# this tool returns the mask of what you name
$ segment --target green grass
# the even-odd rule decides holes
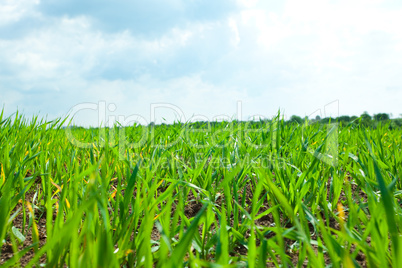
[[[151,127],[141,126],[107,129],[61,128],[66,120],[44,121],[37,118],[27,119],[19,114],[7,118],[0,114],[0,246],[0,263],[1,267],[19,266],[21,261],[29,267],[43,265],[50,267],[187,267],[264,267],[268,266],[315,267],[357,267],[362,264],[372,267],[385,266],[400,267],[402,252],[401,230],[402,164],[402,129],[378,124],[375,129],[365,127],[357,121],[344,126],[335,124],[288,124],[278,117],[270,121],[163,125]]]

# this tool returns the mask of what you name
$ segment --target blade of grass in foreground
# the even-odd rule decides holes
[[[82,219],[83,213],[93,206],[97,200],[94,198],[90,198],[92,199],[86,201],[75,213],[76,216],[72,217],[69,221],[65,223],[59,232],[60,235],[56,236],[53,236],[52,240],[47,242],[35,255],[27,265],[26,267],[32,267],[47,250],[55,246],[61,246],[68,242],[70,237],[73,232],[76,232],[78,224]]]
[[[365,133],[365,140],[371,155],[373,161],[375,173],[380,190],[385,211],[387,219],[388,226],[392,242],[393,254],[392,253],[393,259],[393,263],[395,267],[399,267],[399,258],[396,256],[399,251],[399,237],[397,225],[395,219],[394,205],[393,196],[390,192],[387,186],[379,168],[371,146]]]
[[[377,164],[373,157],[375,171],[380,190],[384,206],[387,219],[388,226],[391,237],[393,250],[393,261],[394,267],[399,267],[399,259],[397,255],[399,248],[399,237],[398,230],[394,215],[395,214],[394,210],[393,197],[386,185]]]
[[[228,246],[229,240],[227,229],[226,211],[224,207],[225,206],[222,206],[221,217],[220,221],[219,238],[216,250],[217,262],[218,264],[222,264],[223,265],[228,264],[229,258],[229,244]]]
[[[198,231],[198,223],[204,214],[205,210],[207,209],[207,205],[204,205],[193,220],[190,226],[187,230],[183,237],[172,253],[172,256],[167,266],[173,268],[182,266],[182,262],[184,257],[193,238],[196,231]]]
[[[9,208],[10,192],[8,188],[6,188],[4,192],[0,198],[0,246],[0,257],[1,255],[1,250],[3,242],[2,242],[6,234],[8,218],[9,218]]]

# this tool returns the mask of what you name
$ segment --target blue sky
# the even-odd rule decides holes
[[[236,117],[246,120],[252,116],[272,117],[280,109],[285,115],[316,116],[359,115],[366,111],[372,114],[383,112],[399,117],[401,113],[402,89],[402,5],[401,1],[360,0],[348,1],[319,0],[257,1],[239,0],[235,1],[165,0],[136,1],[118,0],[114,1],[18,0],[2,0],[0,4],[0,102],[8,116],[18,110],[28,116],[37,115],[53,118],[75,113],[75,124],[96,125],[106,106],[106,118],[135,118],[144,123],[152,121],[172,121],[180,115],[185,120],[206,119],[213,120],[221,116]],[[97,109],[82,109],[96,104]]]

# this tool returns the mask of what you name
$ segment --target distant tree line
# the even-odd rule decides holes
[[[296,123],[300,124],[306,121],[319,123],[326,124],[330,122],[337,122],[343,125],[348,124],[352,122],[360,123],[366,126],[371,126],[375,127],[379,123],[389,123],[391,127],[402,127],[402,118],[390,119],[390,115],[386,113],[381,113],[375,114],[371,116],[366,112],[365,112],[359,116],[361,117],[356,116],[352,116],[344,115],[337,117],[328,117],[322,118],[318,115],[313,119],[308,119],[307,117],[303,118],[296,115],[292,115],[289,120],[286,121],[289,123]]]
[[[313,119],[306,117],[301,117],[296,115],[292,115],[288,120],[284,120],[286,124],[294,124],[292,123],[302,124],[307,121],[310,123],[318,123],[323,124],[334,123],[336,122],[345,125],[352,123],[361,124],[368,127],[375,127],[379,124],[389,123],[390,128],[402,127],[402,113],[400,118],[394,119],[390,119],[390,115],[386,113],[379,113],[372,116],[365,112],[359,116],[352,116],[344,115],[337,117],[328,117],[322,118],[318,115]],[[187,124],[188,127],[200,128],[211,127],[215,127],[225,125],[229,122],[225,121],[198,121]],[[261,127],[271,120],[267,119],[257,120],[247,121],[248,127],[255,128]],[[244,121],[232,120],[230,122],[232,125],[232,127],[238,124],[242,124],[247,123]],[[155,122],[151,122],[148,126],[152,127],[156,126]],[[169,124],[163,123],[158,126],[169,126]],[[184,125],[184,123],[178,122],[173,123],[175,124]]]

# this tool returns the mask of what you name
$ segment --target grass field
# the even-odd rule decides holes
[[[270,121],[252,122],[230,122],[144,126],[105,129],[63,128],[63,119],[46,122],[35,117],[28,119],[18,114],[11,118],[5,118],[2,113],[0,117],[0,265],[4,267],[14,266],[81,267],[305,267],[402,267],[402,240],[400,234],[402,226],[402,200],[402,129],[389,129],[387,124],[378,124],[375,129],[364,127],[358,120],[345,126],[334,124],[289,124],[277,117]]]

